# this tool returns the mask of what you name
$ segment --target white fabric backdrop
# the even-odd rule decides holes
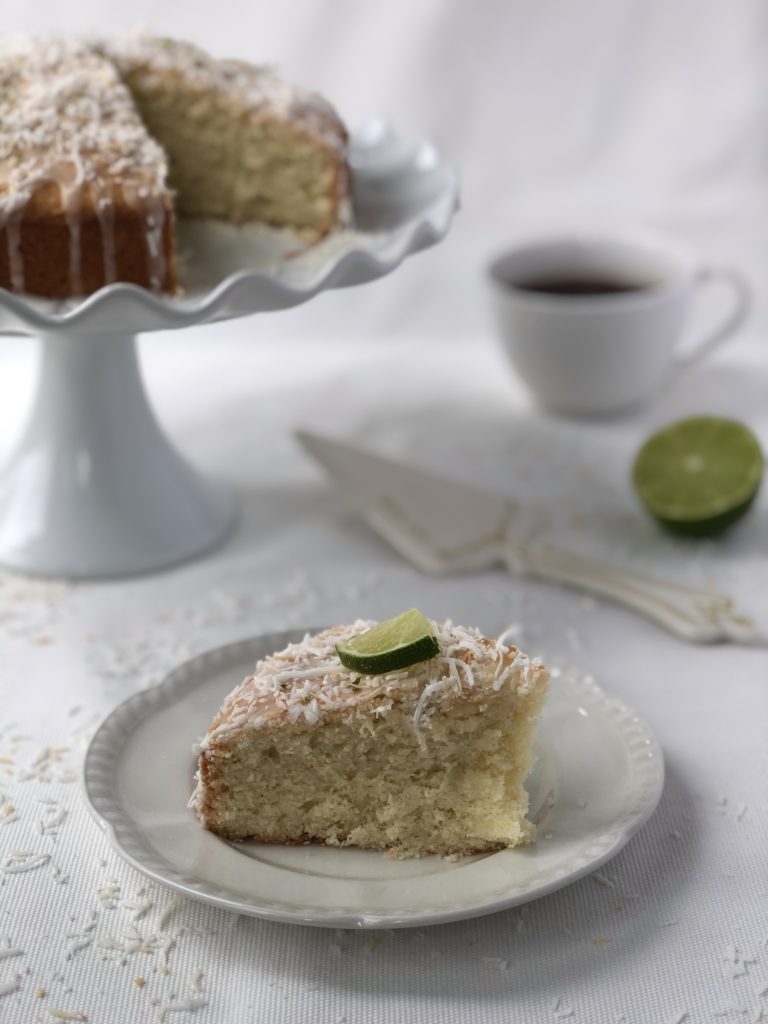
[[[382,114],[405,132],[428,133],[455,159],[462,173],[464,211],[450,240],[427,261],[416,261],[391,280],[356,294],[326,297],[306,309],[282,315],[270,326],[277,335],[387,336],[405,331],[439,340],[465,337],[486,325],[478,271],[489,254],[521,233],[566,222],[610,223],[637,220],[672,229],[714,258],[749,264],[766,258],[765,232],[749,240],[739,236],[738,222],[767,222],[768,96],[768,9],[762,0],[583,0],[579,2],[507,0],[259,0],[219,0],[214,6],[194,0],[78,0],[62,6],[46,0],[2,0],[2,29],[128,30],[140,26],[186,36],[217,53],[276,63],[296,80],[326,92],[352,126],[372,114]]]
[[[512,490],[522,470],[537,471],[556,501],[587,512],[598,544],[656,571],[714,578],[768,618],[768,501],[724,543],[693,547],[664,540],[639,513],[626,486],[626,466],[639,441],[658,422],[699,409],[743,416],[768,446],[765,335],[768,8],[760,0],[636,2],[345,2],[83,3],[67,6],[5,0],[0,9],[4,29],[119,28],[142,23],[192,37],[218,53],[274,60],[295,77],[329,93],[352,123],[375,111],[405,130],[433,135],[462,167],[465,205],[449,240],[374,287],[329,295],[293,312],[143,339],[142,350],[150,391],[169,432],[196,463],[239,491],[242,510],[238,532],[215,556],[163,576],[124,583],[62,587],[0,575],[0,1022],[85,1018],[90,1022],[173,1020],[201,1024],[254,1021],[281,1024],[584,1022],[642,1024],[768,1018],[768,657],[762,650],[691,649],[621,610],[494,573],[450,581],[429,581],[405,567],[349,514],[289,438],[295,425],[321,426]],[[640,709],[657,729],[670,772],[659,813],[605,872],[616,889],[587,880],[518,912],[424,932],[338,935],[250,921],[172,898],[118,861],[84,810],[76,783],[84,739],[96,720],[136,687],[148,685],[190,652],[264,629],[358,615],[385,616],[412,604],[496,631],[514,620],[524,641],[571,657]],[[655,223],[687,239],[710,258],[740,265],[756,285],[756,312],[730,348],[638,417],[607,425],[566,424],[539,416],[499,359],[484,307],[479,268],[491,250],[527,231],[568,221],[615,223],[629,219]],[[33,345],[25,339],[0,339],[0,458],[18,431],[33,381]]]

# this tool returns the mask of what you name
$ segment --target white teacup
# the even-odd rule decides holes
[[[744,319],[750,303],[750,291],[742,276],[732,270],[701,267],[681,246],[647,233],[629,233],[615,236],[567,235],[530,242],[501,253],[488,267],[494,311],[504,346],[513,366],[544,406],[556,412],[580,415],[609,415],[629,410],[651,399],[672,377],[701,360],[731,336]],[[694,291],[707,283],[719,283],[732,290],[733,301],[727,315],[706,336],[682,352],[677,348]]]

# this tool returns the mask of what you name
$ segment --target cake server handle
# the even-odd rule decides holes
[[[697,643],[729,642],[750,645],[767,645],[768,637],[762,635],[750,617],[739,612],[731,598],[720,592],[672,582],[608,564],[588,556],[577,554],[548,543],[534,541],[522,543],[508,543],[503,550],[504,561],[512,571],[558,582],[608,598],[642,614],[684,640]]]

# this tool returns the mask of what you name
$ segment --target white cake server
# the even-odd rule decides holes
[[[296,435],[306,450],[323,465],[348,500],[359,510],[371,527],[415,566],[429,573],[467,572],[501,564],[516,573],[546,579],[605,597],[639,612],[685,640],[698,643],[729,642],[747,644],[768,643],[749,617],[738,612],[732,599],[725,594],[658,579],[572,552],[535,537],[530,529],[520,529],[525,515],[514,500],[344,443],[300,430]]]

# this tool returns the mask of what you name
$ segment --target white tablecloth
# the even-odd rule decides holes
[[[63,586],[0,576],[0,664],[2,695],[0,759],[0,986],[19,987],[0,998],[0,1020],[46,1020],[51,1009],[86,1015],[89,1021],[151,1021],[165,1006],[206,1022],[509,1021],[606,1021],[709,1021],[720,1009],[768,1010],[768,760],[768,659],[764,651],[689,647],[628,613],[552,587],[517,581],[495,571],[463,579],[430,580],[409,569],[350,515],[289,437],[296,423],[334,429],[395,452],[405,450],[515,491],[520,467],[549,465],[570,507],[590,509],[597,489],[601,506],[623,523],[628,552],[641,550],[643,564],[700,577],[713,567],[755,605],[768,589],[764,501],[745,525],[711,554],[664,541],[636,508],[624,480],[627,460],[653,418],[696,406],[715,376],[746,382],[719,405],[749,419],[768,441],[768,416],[747,385],[766,366],[725,359],[640,420],[599,426],[556,424],[526,412],[490,341],[479,337],[466,347],[419,349],[417,340],[357,349],[268,340],[271,317],[201,337],[157,337],[144,344],[149,383],[168,428],[199,464],[240,492],[238,531],[216,555],[168,574],[119,583]],[[641,710],[657,730],[667,757],[668,777],[660,808],[647,826],[605,870],[610,886],[589,878],[519,911],[426,931],[344,934],[259,922],[176,899],[120,862],[85,811],[76,780],[85,739],[96,720],[135,688],[148,685],[191,652],[266,629],[388,615],[412,605],[493,631],[517,622],[522,643],[567,655]],[[4,342],[3,434],[32,371],[24,340]]]
[[[517,581],[499,572],[437,581],[410,570],[349,513],[290,437],[298,424],[335,432],[513,492],[524,488],[585,525],[569,539],[635,565],[727,586],[768,625],[768,505],[764,494],[750,518],[722,542],[687,545],[664,539],[639,509],[626,482],[630,456],[653,426],[691,411],[734,414],[750,423],[768,448],[764,301],[759,289],[766,276],[765,10],[758,0],[727,4],[636,2],[554,3],[410,4],[218,4],[216,10],[140,1],[126,5],[77,5],[67,13],[71,27],[126,26],[138,19],[209,42],[217,51],[277,59],[299,77],[332,93],[353,121],[373,109],[412,129],[433,131],[463,164],[466,204],[451,240],[377,286],[323,297],[301,310],[143,340],[144,365],[152,398],[167,429],[193,461],[239,494],[240,522],[228,544],[204,560],[152,578],[68,587],[0,575],[0,1021],[45,1021],[317,1024],[614,1022],[755,1021],[768,1014],[768,657],[763,649],[691,648],[622,610],[546,585]],[[84,809],[77,781],[85,741],[97,720],[134,689],[150,685],[191,652],[267,629],[391,615],[411,605],[495,632],[514,622],[522,644],[568,656],[638,708],[655,728],[666,753],[668,776],[660,807],[648,825],[603,872],[518,911],[424,931],[345,934],[259,922],[177,899],[120,862]],[[672,229],[711,258],[739,264],[759,287],[754,317],[730,347],[639,416],[615,423],[575,424],[542,418],[509,374],[492,340],[478,267],[498,244],[530,229],[574,219],[609,222],[632,217]],[[3,338],[0,347],[0,458],[19,428],[33,383],[33,343]],[[16,5],[3,15],[13,29],[55,25],[44,5]]]

